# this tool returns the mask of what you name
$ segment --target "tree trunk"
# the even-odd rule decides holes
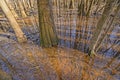
[[[50,4],[49,0],[37,0],[38,2],[37,1],[38,5],[38,9],[39,21],[40,37],[40,43],[42,47],[50,47],[54,45],[57,45],[57,38],[56,33],[54,27],[55,29],[54,24],[50,8],[51,7]]]
[[[0,5],[2,9],[9,21],[12,27],[15,32],[18,42],[26,42],[27,39],[26,38],[24,35],[24,34],[20,28],[20,27],[17,22],[15,18],[8,7],[5,1],[6,0],[0,0]]]
[[[18,16],[14,8],[11,4],[10,0],[6,0],[6,2],[11,11],[14,16],[14,17],[18,18]]]
[[[89,49],[90,47],[90,53],[89,54],[93,53],[94,55],[95,51],[94,53],[95,49],[96,45],[97,45],[98,39],[102,29],[105,22],[108,17],[109,14],[112,7],[112,5],[114,2],[114,0],[107,0],[105,7],[105,8],[102,15],[97,24],[97,26],[93,34],[92,40],[91,41]]]
[[[104,40],[108,32],[108,31],[113,30],[114,26],[112,26],[113,23],[115,18],[117,15],[120,9],[120,4],[119,2],[117,7],[113,7],[115,8],[113,12],[109,14],[111,15],[109,17],[107,21],[108,22],[110,23],[106,25],[108,26],[105,26],[105,28],[104,33],[103,31],[100,36],[99,43],[98,41],[96,48],[97,46],[96,51],[98,51],[99,47],[100,49],[101,44]]]
[[[27,14],[26,14],[23,6],[21,2],[23,1],[18,0],[19,7],[22,15],[22,17],[27,17]]]

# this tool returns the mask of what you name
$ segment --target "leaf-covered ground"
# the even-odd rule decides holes
[[[6,75],[10,76],[14,79],[12,80],[120,80],[120,60],[119,60],[116,58],[110,58],[104,57],[99,55],[95,57],[88,57],[86,54],[76,50],[63,47],[59,47],[47,48],[42,48],[29,41],[26,43],[20,44],[10,39],[2,37],[0,37],[0,56],[1,54],[2,58],[0,58],[0,65],[2,72],[3,70],[5,74]],[[2,75],[3,77],[4,74],[0,74],[0,76]]]

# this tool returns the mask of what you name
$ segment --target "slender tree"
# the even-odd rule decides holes
[[[18,17],[18,16],[14,8],[11,4],[10,0],[6,0],[6,2],[12,13],[17,19]]]
[[[56,45],[57,45],[57,36],[54,28],[55,28],[52,15],[51,10],[52,12],[51,7],[50,0],[37,0],[38,5],[38,9],[39,21],[40,37],[40,43],[42,47],[50,47]]]
[[[112,13],[110,13],[110,15],[107,21],[108,22],[110,23],[106,25],[108,26],[105,26],[105,28],[104,32],[102,32],[99,40],[96,47],[97,47],[96,50],[97,52],[98,50],[99,49],[102,42],[102,40],[103,42],[108,32],[109,31],[113,29],[115,27],[111,25],[113,24],[115,18],[118,13],[120,9],[120,2],[118,5],[116,4],[118,6],[114,7],[113,6],[114,10],[113,9]]]
[[[27,17],[27,13],[26,15],[22,2],[23,1],[18,0],[19,7],[22,15],[22,17]]]
[[[95,48],[97,44],[99,36],[100,35],[104,24],[109,15],[107,14],[109,14],[112,7],[112,5],[114,2],[114,0],[107,0],[104,10],[101,17],[98,22],[97,25],[97,26],[93,34],[93,35],[90,45],[89,49],[90,48],[89,54],[95,54],[95,51],[94,53],[95,49]]]
[[[24,35],[24,34],[20,28],[20,27],[17,22],[15,18],[8,7],[5,1],[6,0],[0,0],[0,6],[8,19],[12,27],[15,32],[16,36],[18,40],[18,42],[26,42],[27,39],[26,38]]]

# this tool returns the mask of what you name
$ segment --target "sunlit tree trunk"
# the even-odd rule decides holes
[[[16,13],[14,8],[11,4],[10,0],[6,0],[7,4],[11,11],[13,15],[17,18],[18,18],[18,17],[17,13]]]
[[[18,3],[21,11],[22,17],[27,17],[27,13],[26,15],[24,8],[22,4],[22,1],[18,0]]]
[[[20,28],[20,27],[17,22],[15,18],[8,7],[5,1],[6,0],[0,0],[0,6],[8,19],[11,25],[15,32],[16,36],[18,40],[18,42],[25,42],[27,40],[25,36],[24,35],[24,34]]]
[[[42,47],[50,47],[56,45],[57,45],[57,38],[56,33],[54,27],[55,29],[53,19],[51,12],[53,10],[49,10],[52,8],[50,8],[51,6],[49,1],[51,0],[37,0],[38,5],[38,9],[39,21],[40,37],[40,43]]]
[[[96,45],[97,45],[98,39],[102,29],[105,22],[108,17],[109,14],[112,7],[112,5],[114,2],[114,0],[107,0],[105,7],[105,8],[102,15],[97,24],[97,26],[93,34],[92,40],[91,41],[89,49],[90,47],[90,54],[94,54],[95,52],[94,53],[95,49]]]
[[[27,4],[26,0],[23,0],[21,1],[23,6],[26,12],[27,9],[28,11],[29,9],[29,8]]]

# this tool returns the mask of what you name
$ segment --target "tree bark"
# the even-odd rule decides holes
[[[112,7],[112,5],[114,1],[115,0],[107,0],[105,7],[105,8],[102,15],[97,24],[97,26],[93,34],[92,40],[91,41],[89,49],[90,47],[90,49],[89,53],[90,51],[89,55],[90,54],[94,53],[92,54],[96,53],[94,52],[95,50],[96,44],[97,46],[98,39],[102,29],[105,22],[108,17],[109,14]]]
[[[14,8],[11,4],[10,0],[6,0],[6,2],[12,13],[17,19],[18,17],[18,16]]]
[[[49,10],[51,9],[50,6],[51,8],[50,3],[49,1],[51,0],[37,0],[38,5],[38,9],[39,21],[40,37],[40,43],[42,47],[50,47],[56,45],[57,45],[57,36],[55,30],[55,28],[52,15],[51,12],[53,10]]]
[[[19,7],[22,15],[22,17],[27,17],[27,14],[26,14],[23,6],[21,2],[23,1],[18,0]]]
[[[5,1],[6,0],[0,0],[0,6],[8,19],[12,27],[15,32],[18,42],[26,42],[27,39],[26,38],[24,35],[24,34],[20,28],[20,27],[17,22],[15,18],[8,7]]]
[[[101,44],[104,40],[107,35],[108,31],[113,30],[114,26],[112,26],[113,23],[115,18],[117,15],[120,9],[120,4],[119,2],[117,7],[113,7],[115,8],[113,12],[109,14],[111,15],[109,17],[107,21],[108,22],[110,23],[106,25],[108,26],[105,26],[105,28],[104,33],[103,31],[100,36],[99,43],[98,41],[96,48],[97,46],[96,51],[98,51],[99,47],[100,49]]]

